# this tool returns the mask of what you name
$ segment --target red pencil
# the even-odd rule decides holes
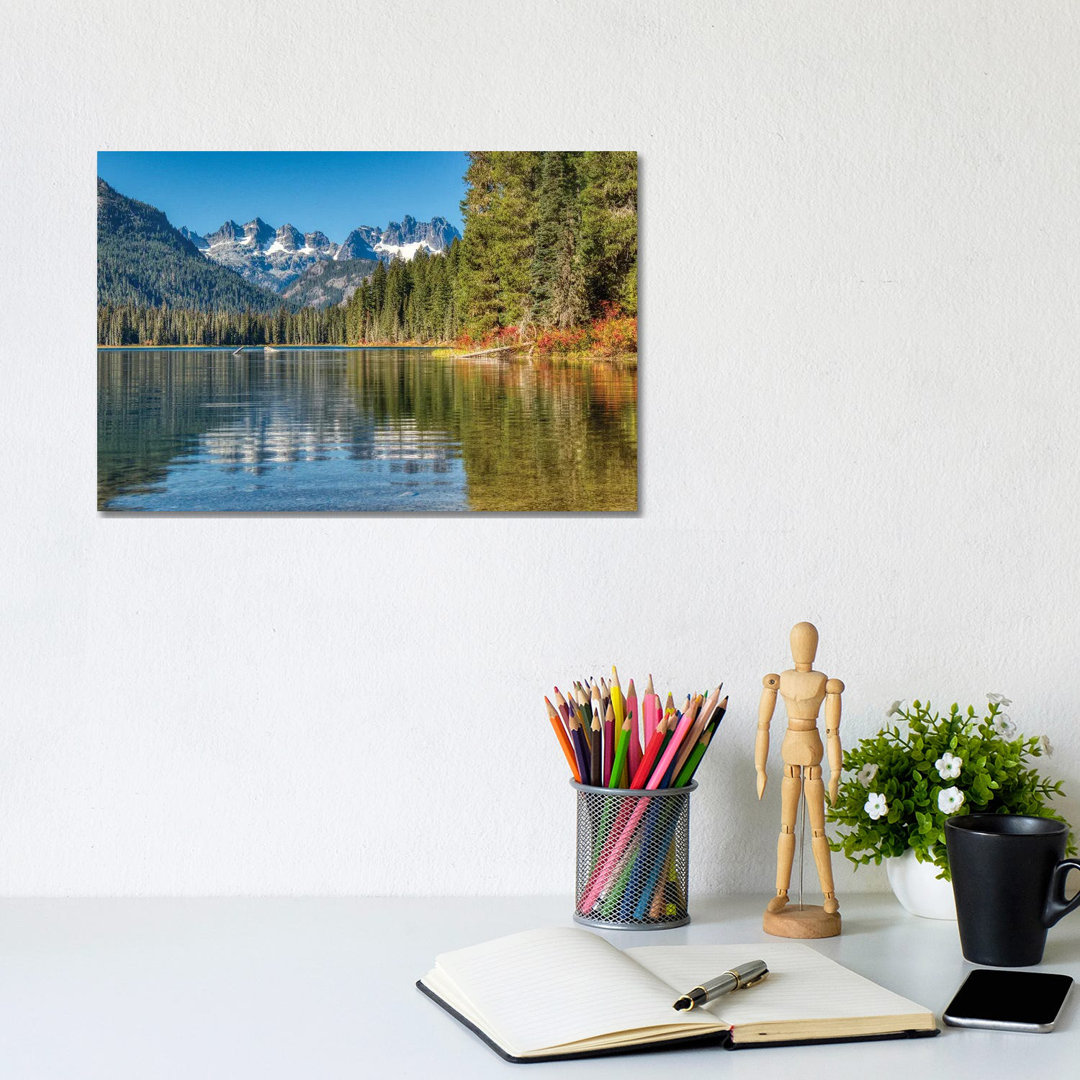
[[[631,781],[631,788],[642,789],[650,774],[665,739],[665,724],[663,718],[656,725],[649,738],[641,759]]]

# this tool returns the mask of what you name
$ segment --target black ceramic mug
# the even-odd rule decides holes
[[[975,814],[947,819],[946,842],[963,956],[973,963],[996,966],[1026,966],[1041,962],[1048,928],[1080,904],[1080,893],[1067,901],[1064,886],[1070,869],[1080,869],[1080,861],[1064,858],[1068,827],[1055,819],[1015,815]]]

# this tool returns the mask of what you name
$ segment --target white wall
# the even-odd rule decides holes
[[[991,689],[1015,698],[1014,719],[1057,745],[1050,766],[1073,794],[1063,808],[1080,825],[1077,533],[1080,255],[1079,16],[1071,3],[533,3],[143,3],[18,2],[0,54],[3,304],[0,483],[4,518],[0,571],[0,888],[4,894],[433,893],[569,891],[573,801],[540,697],[552,684],[610,668],[681,691],[724,678],[733,703],[694,800],[694,889],[772,892],[778,790],[754,802],[752,748],[761,675],[785,665],[790,624],[806,617],[821,627],[820,668],[845,679],[845,739],[873,732],[891,698],[978,701]],[[478,147],[638,148],[641,155],[640,513],[635,516],[120,517],[95,513],[94,156],[97,149],[441,149]],[[839,869],[840,892],[882,887],[883,872]]]

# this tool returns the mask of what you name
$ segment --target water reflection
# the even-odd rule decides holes
[[[426,350],[288,350],[273,354],[191,350],[99,351],[99,508],[169,510],[630,510],[636,507],[636,373],[602,365],[586,368],[437,360]]]

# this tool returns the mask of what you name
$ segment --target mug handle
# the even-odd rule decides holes
[[[1044,908],[1042,922],[1048,928],[1056,924],[1062,917],[1080,906],[1080,890],[1070,899],[1066,899],[1065,892],[1066,879],[1069,871],[1073,869],[1080,871],[1080,860],[1066,859],[1057,863],[1052,873],[1049,892]]]

